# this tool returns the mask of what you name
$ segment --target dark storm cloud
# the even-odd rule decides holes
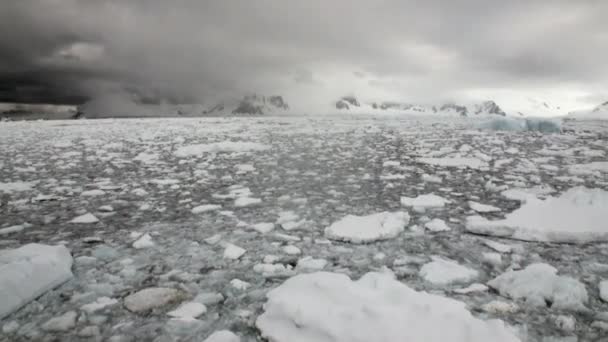
[[[600,0],[472,1],[330,1],[322,0],[300,1],[265,0],[256,1],[134,0],[19,0],[0,3],[0,100],[79,102],[85,97],[125,88],[145,98],[162,97],[202,101],[208,98],[254,91],[261,92],[322,94],[329,97],[342,93],[368,92],[375,95],[402,96],[409,100],[447,96],[482,89],[572,89],[592,97],[597,93],[606,93],[608,70],[608,33],[608,2]]]

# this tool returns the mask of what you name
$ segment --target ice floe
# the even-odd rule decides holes
[[[570,277],[557,275],[557,269],[547,264],[541,263],[528,265],[525,269],[518,271],[509,271],[500,275],[489,282],[488,285],[497,290],[500,294],[516,300],[523,299],[528,304],[534,306],[549,306],[556,309],[583,310],[588,300],[588,295],[584,284],[575,279]]]
[[[393,274],[369,273],[356,281],[350,280],[346,275],[326,272],[299,275],[291,278],[278,287],[268,292],[263,314],[257,318],[256,325],[264,338],[274,342],[327,342],[410,341],[442,342],[447,340],[457,342],[485,342],[489,340],[499,342],[514,342],[519,340],[503,322],[496,320],[483,321],[472,316],[464,303],[443,297],[413,290],[404,284],[395,280]]]
[[[383,212],[364,216],[348,215],[335,222],[325,229],[325,236],[330,239],[354,243],[367,243],[394,238],[404,231],[405,226],[409,223],[410,216],[405,212]]]
[[[455,283],[464,283],[469,282],[475,279],[479,276],[479,272],[475,270],[460,264],[453,260],[446,259],[441,257],[433,256],[432,261],[423,265],[420,270],[420,276],[425,280],[435,285],[449,285]]]
[[[605,224],[608,220],[608,192],[600,189],[589,189],[582,187],[574,187],[557,197],[549,197],[544,200],[529,197],[520,208],[509,214],[502,220],[489,220],[480,216],[474,216],[468,217],[466,227],[467,231],[478,234],[497,236],[529,241],[578,243],[608,241],[608,229]]]
[[[0,319],[46,292],[64,283],[73,277],[71,270],[73,258],[65,246],[53,246],[31,243],[18,248],[0,251],[0,304]]]
[[[199,144],[183,146],[179,148],[174,152],[176,156],[180,157],[199,156],[206,153],[216,152],[214,153],[223,152],[240,152],[263,151],[269,149],[269,146],[260,143],[241,141],[222,141],[224,142],[219,142],[207,144]]]

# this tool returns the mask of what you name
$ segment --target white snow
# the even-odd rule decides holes
[[[150,234],[146,233],[134,242],[133,242],[132,246],[136,249],[140,249],[152,247],[155,245]]]
[[[488,163],[479,159],[475,158],[467,157],[447,157],[441,158],[423,157],[416,160],[417,162],[437,166],[446,167],[469,168],[479,170],[488,168]]]
[[[325,236],[330,239],[354,243],[367,243],[394,238],[404,231],[404,227],[409,223],[410,216],[405,212],[382,212],[365,216],[348,215],[341,219],[335,222],[325,229]]]
[[[600,297],[604,302],[608,302],[608,280],[602,280],[604,281],[600,281],[599,286],[598,284]]]
[[[588,295],[584,284],[573,278],[557,275],[557,269],[547,264],[541,263],[528,265],[525,269],[518,271],[509,271],[500,275],[489,282],[489,286],[499,291],[500,294],[516,300],[522,299],[532,306],[546,306],[548,301],[552,303],[551,308],[569,310],[581,310],[585,308],[584,304],[588,301]]]
[[[87,224],[99,222],[99,219],[92,214],[91,213],[87,213],[80,216],[73,218],[70,222],[69,220],[70,223],[79,224]]]
[[[217,331],[213,333],[202,342],[239,342],[241,341],[239,337],[230,331],[226,330],[220,330],[222,331]]]
[[[346,275],[334,273],[318,272],[310,274],[302,274],[286,280],[283,284],[267,293],[268,302],[263,306],[265,311],[256,321],[256,325],[264,338],[274,342],[358,342],[381,341],[391,342],[412,341],[439,342],[449,341],[458,342],[514,342],[520,340],[499,320],[483,321],[472,316],[464,303],[443,297],[413,290],[406,285],[394,279],[393,274],[379,273],[369,273],[356,281],[351,281]]]
[[[167,315],[175,318],[182,319],[195,319],[208,311],[204,304],[194,301],[191,302],[183,303],[178,308],[167,313]]]
[[[405,206],[412,207],[415,209],[427,209],[440,208],[444,207],[444,206],[451,201],[437,195],[431,193],[431,194],[420,195],[414,198],[407,197],[403,196],[400,199],[401,204]]]
[[[234,260],[239,259],[242,255],[246,253],[246,250],[233,244],[228,243],[225,248],[223,255],[224,259]]]
[[[222,141],[224,142],[219,142],[207,144],[198,144],[183,146],[179,148],[174,152],[176,156],[180,157],[199,156],[205,153],[209,153],[214,152],[214,153],[225,152],[240,152],[263,151],[269,149],[270,147],[260,143],[240,141],[235,142],[231,141]]]
[[[423,265],[420,270],[420,276],[430,283],[437,285],[447,285],[455,283],[463,283],[471,281],[478,277],[479,273],[475,270],[459,264],[455,260],[446,259],[441,257],[433,256],[432,261]]]
[[[485,240],[484,239],[483,244],[496,251],[502,253],[511,253],[513,250],[513,246],[508,245],[489,240]]]
[[[200,205],[195,207],[191,209],[191,212],[194,214],[198,214],[221,209],[222,207],[221,205],[211,204],[206,204],[204,205]]]
[[[529,198],[520,208],[509,214],[502,220],[491,221],[479,216],[468,217],[466,227],[467,231],[478,234],[498,236],[528,241],[551,242],[582,243],[602,241],[608,241],[608,228],[605,224],[608,220],[608,192],[600,189],[588,189],[584,187],[574,187],[557,197],[549,197],[544,200],[533,198]]]
[[[471,201],[469,201],[469,207],[473,210],[479,213],[497,212],[502,210],[499,208],[494,206],[483,204],[477,202]]]
[[[67,248],[63,246],[53,246],[31,243],[18,248],[0,251],[0,304],[0,319],[14,311],[46,292],[62,284],[73,277],[71,270],[73,260]]]
[[[445,221],[441,219],[435,218],[425,224],[425,228],[433,232],[435,232],[450,231],[451,229],[445,222]]]

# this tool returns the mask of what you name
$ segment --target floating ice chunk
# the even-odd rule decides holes
[[[585,286],[577,280],[569,277],[561,276],[557,276],[557,269],[547,264],[541,263],[528,265],[525,269],[518,271],[508,271],[488,282],[489,286],[499,291],[501,295],[514,299],[522,299],[532,306],[545,306],[549,303],[552,303],[552,308],[569,310],[581,310],[585,308],[584,304],[588,302],[588,295]]]
[[[236,207],[244,207],[258,204],[262,203],[262,200],[258,198],[244,197],[240,197],[235,200],[234,205]]]
[[[282,264],[257,264],[252,268],[256,272],[262,274],[262,276],[267,278],[276,277],[288,277],[293,275],[294,273],[290,266],[286,266]]]
[[[427,194],[423,195],[420,195],[414,198],[406,197],[401,197],[400,200],[401,204],[405,206],[417,208],[421,209],[434,208],[441,208],[445,206],[445,204],[450,203],[450,201],[442,197],[432,194]]]
[[[443,181],[441,177],[432,175],[424,174],[422,175],[422,179],[424,182],[435,183],[442,183],[442,181]]]
[[[221,205],[211,204],[207,204],[205,205],[200,205],[195,207],[191,209],[191,212],[194,214],[198,214],[221,209],[222,207]]]
[[[91,213],[87,213],[80,216],[74,218],[68,223],[81,224],[87,224],[99,222],[99,219],[92,214]]]
[[[251,285],[250,283],[243,281],[239,279],[234,279],[230,281],[231,286],[236,289],[242,291],[244,291],[248,289]]]
[[[54,317],[47,321],[42,325],[42,329],[46,331],[59,332],[68,331],[76,326],[76,319],[78,315],[75,311],[69,311],[62,315]]]
[[[269,149],[270,147],[261,143],[239,141],[235,142],[231,141],[222,141],[224,142],[219,142],[207,144],[199,144],[183,146],[179,148],[174,152],[176,156],[180,157],[199,156],[205,153],[209,153],[214,152],[214,153],[225,152],[242,152],[263,151]]]
[[[247,252],[246,251],[246,250],[233,244],[228,243],[225,248],[223,255],[224,259],[234,260],[238,259]]]
[[[102,190],[98,189],[95,189],[91,190],[83,191],[81,194],[81,196],[86,197],[92,197],[101,196],[105,195],[105,192]]]
[[[71,270],[73,259],[66,247],[62,246],[51,246],[31,243],[18,248],[0,251],[0,304],[0,319],[14,311],[46,292],[64,283],[73,277]]]
[[[30,191],[36,183],[37,182],[0,182],[0,192],[6,193],[21,192]]]
[[[235,167],[237,171],[237,174],[242,174],[255,171],[255,167],[253,165],[249,164],[239,164],[235,166]]]
[[[485,304],[481,308],[483,311],[495,314],[510,314],[519,311],[519,307],[514,303],[510,303],[498,300],[494,300]]]
[[[400,162],[398,161],[386,161],[384,162],[383,163],[383,167],[398,167],[400,166]]]
[[[261,223],[256,223],[258,224],[251,225],[251,228],[263,234],[265,234],[273,230],[275,226],[274,223],[268,222],[263,222]]]
[[[420,270],[420,275],[427,281],[436,285],[448,285],[454,283],[462,283],[471,281],[478,277],[479,273],[475,270],[459,264],[455,261],[434,256],[431,262],[423,265]]]
[[[467,218],[466,230],[472,233],[505,237],[527,241],[550,242],[583,243],[602,241],[608,241],[608,229],[604,226],[608,219],[608,192],[600,189],[588,189],[584,187],[574,187],[557,197],[549,197],[544,200],[530,198],[518,209],[511,213],[506,215],[505,219],[492,221],[479,216],[472,216]]]
[[[471,201],[469,201],[469,207],[473,210],[479,213],[497,212],[502,210],[499,208],[494,206],[482,204],[477,202]]]
[[[316,259],[310,256],[301,258],[297,261],[296,271],[301,272],[310,272],[321,271],[327,264],[327,260],[323,259]]]
[[[502,253],[511,253],[513,250],[513,246],[504,244],[489,240],[485,240],[484,239],[483,244],[496,251]]]
[[[155,163],[159,160],[159,155],[154,153],[150,153],[142,152],[135,156],[132,160],[139,161],[145,164],[150,164]]]
[[[608,280],[604,280],[599,283],[599,291],[600,297],[604,302],[608,302]]]
[[[364,216],[348,215],[334,223],[325,229],[325,236],[330,239],[344,241],[354,243],[366,243],[394,238],[404,231],[404,227],[409,223],[410,216],[405,212],[383,212]]]
[[[477,158],[467,157],[448,157],[440,158],[424,157],[422,158],[418,158],[416,161],[420,163],[443,167],[448,167],[467,168],[479,170],[488,168],[489,164],[486,162]]]
[[[451,229],[443,220],[436,218],[425,224],[425,228],[433,232],[435,232],[450,231]]]
[[[283,252],[284,252],[289,255],[297,255],[301,254],[301,250],[297,247],[293,245],[288,245],[284,247],[283,248]]]
[[[197,302],[206,305],[212,305],[217,304],[224,301],[224,297],[221,293],[215,292],[202,292],[204,293],[199,293],[192,301]]]
[[[146,234],[143,235],[132,244],[132,246],[136,249],[140,249],[152,247],[155,245],[150,235],[146,233]]]
[[[515,342],[519,339],[499,320],[483,321],[472,316],[464,303],[443,297],[413,290],[406,285],[394,279],[393,275],[378,273],[368,273],[359,280],[351,281],[346,275],[334,273],[320,272],[309,274],[302,274],[286,280],[283,284],[267,293],[268,300],[264,307],[265,312],[257,318],[256,325],[264,338],[274,342],[361,342],[375,341],[476,342]]]
[[[475,283],[465,288],[459,289],[455,289],[454,292],[458,294],[467,294],[477,292],[483,292],[488,291],[489,287],[483,284],[477,283]]]
[[[25,224],[15,225],[3,228],[0,229],[0,236],[6,235],[23,231],[25,229],[32,226],[32,225],[28,223],[23,223]]]
[[[158,287],[151,287],[139,291],[128,296],[124,300],[124,304],[127,309],[132,312],[142,312],[167,305],[181,299],[185,294],[177,289]]]
[[[212,245],[214,245],[221,241],[222,237],[222,235],[220,234],[216,234],[212,236],[205,239],[204,238],[205,243]]]
[[[182,319],[195,319],[208,311],[205,305],[199,302],[194,301],[192,302],[188,302],[180,305],[178,308],[167,313],[167,315],[175,318]]]
[[[491,252],[489,253],[482,253],[482,257],[484,262],[489,263],[487,264],[498,266],[502,264],[502,258],[501,254],[495,252]]]
[[[84,305],[80,307],[81,310],[87,312],[85,313],[91,314],[98,311],[110,306],[112,306],[118,304],[118,300],[113,298],[105,297],[99,297],[101,298],[97,298],[94,302],[87,304]]]
[[[568,169],[569,173],[575,175],[598,175],[603,172],[604,174],[608,173],[608,162],[590,162],[592,163],[571,165]]]
[[[230,331],[226,330],[220,330],[222,331],[217,331],[213,333],[202,342],[239,342],[241,341],[239,337]]]

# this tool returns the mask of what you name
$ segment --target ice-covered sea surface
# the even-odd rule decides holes
[[[115,341],[254,341],[268,338],[272,341],[351,341],[354,324],[372,342],[376,330],[381,341],[440,341],[444,330],[452,341],[489,340],[498,335],[505,341],[593,341],[608,336],[608,297],[600,288],[608,279],[608,245],[604,239],[535,239],[523,242],[504,232],[504,220],[521,207],[539,206],[543,215],[551,215],[550,203],[576,187],[577,198],[560,202],[558,216],[585,223],[580,230],[604,237],[608,227],[601,207],[608,187],[608,125],[604,122],[565,122],[562,133],[484,131],[475,119],[396,117],[233,118],[1,122],[0,132],[0,278],[17,274],[28,287],[0,289],[5,297],[17,293],[30,302],[7,314],[1,321],[0,341],[102,340]],[[72,277],[44,284],[46,277],[29,274],[33,260],[20,249],[18,259],[5,257],[7,252],[31,243],[66,246],[73,258]],[[552,228],[563,234],[568,228],[556,219],[544,220],[536,214],[530,222],[516,222],[528,235],[553,237]],[[402,213],[410,218],[390,226],[368,219],[379,213]],[[331,225],[361,217],[362,221],[339,231],[348,238],[335,239]],[[480,217],[487,223],[482,230],[466,229],[469,217]],[[411,325],[394,317],[409,317],[422,323]]]

